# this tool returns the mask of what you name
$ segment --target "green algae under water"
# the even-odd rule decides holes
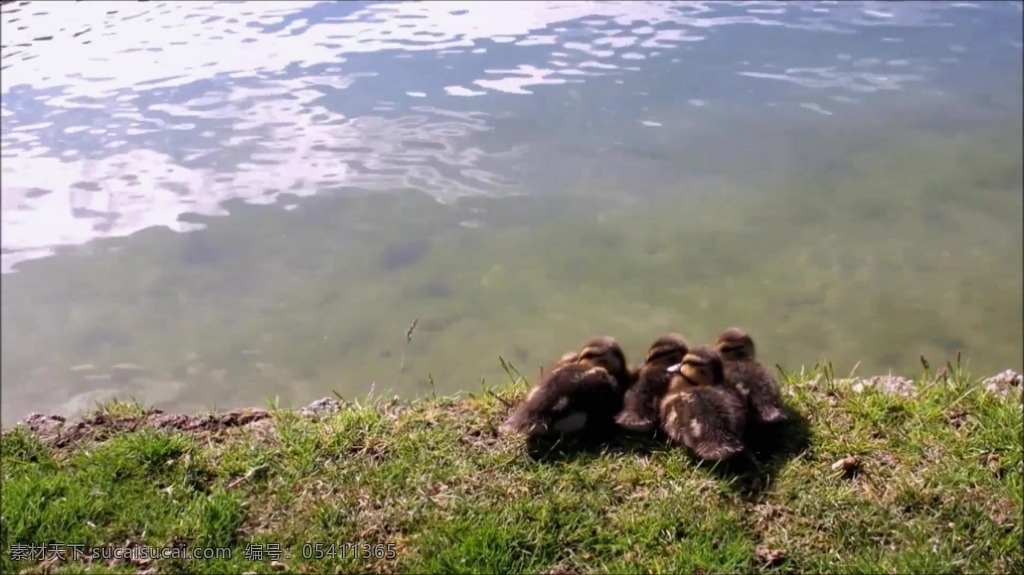
[[[977,376],[1022,365],[1022,260],[1022,145],[1019,119],[999,127],[941,138],[907,135],[831,146],[831,155],[748,182],[711,177],[655,186],[641,202],[600,201],[588,193],[468,200],[445,206],[413,193],[294,199],[296,209],[229,203],[230,217],[207,219],[208,228],[185,235],[151,228],[126,239],[103,240],[20,266],[20,273],[3,276],[2,323],[3,420],[7,421],[32,411],[75,410],[116,393],[173,410],[256,404],[275,396],[284,404],[302,404],[335,390],[351,398],[375,389],[405,395],[478,389],[480,380],[500,381],[499,354],[532,377],[540,365],[597,333],[617,336],[634,362],[658,334],[674,329],[695,343],[709,341],[720,329],[736,323],[751,330],[763,361],[788,367],[830,360],[838,373],[918,372],[920,355],[939,365],[961,349]],[[406,331],[415,318],[417,325],[407,345]]]

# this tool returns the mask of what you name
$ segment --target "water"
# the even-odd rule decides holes
[[[921,354],[939,365],[961,348],[979,375],[1022,366],[1022,14],[1020,2],[659,3],[655,2],[195,3],[16,3],[2,8],[2,418],[6,424],[33,411],[74,413],[113,396],[184,410],[263,404],[270,397],[292,406],[331,394],[456,392],[501,379],[499,354],[532,376],[538,365],[598,333],[618,336],[633,360],[662,331],[673,329],[700,343],[732,323],[749,328],[765,361],[791,367],[829,359],[838,371],[918,373]]]

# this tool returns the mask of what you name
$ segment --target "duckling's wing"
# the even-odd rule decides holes
[[[681,400],[670,403],[673,409],[662,426],[671,439],[688,447],[700,459],[714,461],[726,459],[743,451],[745,447],[734,429],[730,418],[722,412],[739,407],[741,412],[746,407],[740,403],[736,405],[724,403],[715,388],[703,387],[691,391],[678,394]]]
[[[770,424],[780,422],[786,419],[781,395],[777,381],[771,372],[766,369],[759,363],[752,361],[737,362],[731,367],[729,378],[733,386],[739,391],[745,395],[758,422]]]
[[[668,380],[667,373],[659,373],[649,369],[641,369],[635,382],[626,392],[623,399],[623,408],[616,417],[616,423],[623,428],[639,432],[646,432],[651,431],[656,427],[658,419],[658,406],[667,388]]]
[[[692,448],[692,438],[687,429],[693,412],[692,403],[694,399],[693,395],[689,390],[665,396],[661,402],[659,413],[659,422],[662,429],[670,440],[674,443]]]
[[[763,384],[754,387],[751,394],[750,400],[760,421],[764,423],[778,423],[784,421],[787,417],[785,412],[780,389],[777,380],[771,372],[759,363],[755,363],[754,368],[759,374],[759,379]]]
[[[506,433],[542,434],[550,431],[549,410],[545,407],[552,402],[553,389],[551,385],[552,375],[557,374],[557,370],[550,372],[537,384],[531,388],[524,399],[515,407],[507,418],[499,427],[499,432]]]
[[[536,434],[541,434],[553,431],[570,431],[585,426],[592,415],[600,416],[602,407],[615,399],[615,381],[604,369],[590,368],[574,364],[560,366],[549,373],[547,377],[531,391],[523,402],[518,405],[508,419],[501,426],[500,430]],[[617,406],[604,407],[611,412],[609,418],[613,417]]]
[[[619,383],[610,373],[600,368],[584,368],[577,366],[581,371],[559,384],[559,397],[552,409],[553,416],[559,419],[574,418],[580,422],[579,428],[596,424],[611,424],[622,406],[622,399]]]
[[[733,389],[726,386],[701,387],[699,394],[703,401],[708,405],[709,409],[713,409],[717,415],[723,430],[735,437],[742,437],[746,426],[748,415],[748,405],[742,396]]]

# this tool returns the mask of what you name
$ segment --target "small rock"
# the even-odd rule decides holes
[[[324,397],[311,403],[307,406],[300,409],[298,414],[308,417],[317,416],[337,412],[341,410],[343,406],[338,400],[328,397]]]
[[[771,567],[779,565],[786,559],[787,555],[785,551],[766,547],[759,547],[756,551],[756,557],[759,564],[763,567]]]
[[[986,465],[991,472],[998,477],[1001,478],[1003,474],[1001,465],[998,454],[994,453],[988,453],[986,457]]]
[[[836,461],[831,465],[832,471],[841,471],[846,478],[849,478],[856,474],[861,468],[861,461],[859,457],[855,455],[852,455]]]
[[[397,241],[385,246],[378,257],[379,266],[386,271],[396,271],[416,264],[430,251],[431,243],[428,238],[418,237],[409,239]]]
[[[42,428],[48,426],[53,426],[60,425],[66,422],[66,418],[58,415],[46,415],[39,413],[32,413],[24,422],[25,425],[33,429]]]
[[[883,392],[898,395],[905,397],[912,397],[916,395],[916,391],[914,382],[907,378],[889,375],[876,377],[878,381],[877,385]]]
[[[986,392],[1001,398],[1006,398],[1012,393],[1014,388],[1020,388],[1022,384],[1022,380],[1024,376],[1012,370],[1007,370],[983,381],[984,387]]]
[[[943,412],[943,416],[950,425],[957,429],[961,428],[968,420],[970,416],[966,411],[954,409],[950,409]]]
[[[287,570],[287,566],[283,562],[277,561],[271,561],[269,565],[270,565],[271,569],[279,571]]]
[[[147,419],[149,424],[158,429],[176,429],[180,430],[186,428],[191,419],[190,417],[182,414],[171,414],[155,411],[150,413]]]
[[[59,434],[66,421],[64,417],[57,415],[46,415],[39,413],[31,413],[20,425],[25,427],[35,434],[47,441]]]
[[[868,378],[864,378],[857,380],[852,387],[854,393],[861,393],[869,388],[876,388],[884,393],[902,396],[903,397],[914,397],[916,394],[915,384],[912,380],[902,377],[890,375],[884,376],[875,376]]]

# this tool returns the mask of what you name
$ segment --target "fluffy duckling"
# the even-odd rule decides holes
[[[680,363],[689,350],[689,345],[682,336],[676,333],[668,333],[655,340],[650,346],[643,363],[637,371],[635,382],[628,388],[623,401],[623,408],[616,418],[616,423],[622,428],[641,433],[648,433],[654,431],[658,422],[659,403],[665,394],[672,376],[666,369],[671,366]]]
[[[772,373],[755,360],[755,347],[750,335],[740,328],[733,327],[721,332],[714,345],[723,358],[725,381],[745,397],[757,422],[765,424],[781,423],[786,417],[778,383]]]
[[[529,436],[539,436],[553,433],[566,434],[578,433],[587,430],[607,430],[613,426],[615,416],[621,408],[623,395],[630,384],[630,372],[622,349],[614,338],[605,336],[589,340],[579,352],[562,356],[499,428],[501,432],[523,433]]]
[[[680,363],[670,366],[667,371],[672,374],[667,391],[660,404],[661,427],[673,442],[684,445],[701,459],[711,461],[725,460],[744,451],[745,446],[742,441],[748,409],[743,397],[734,389],[725,385],[722,361],[719,353],[709,346],[700,346],[689,351]]]

